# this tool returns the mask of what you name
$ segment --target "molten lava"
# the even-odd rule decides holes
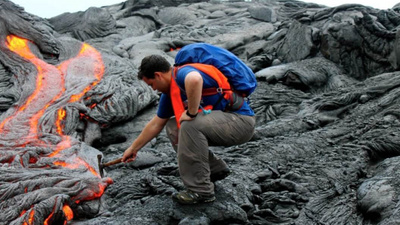
[[[46,198],[28,198],[31,202],[31,206],[12,208],[15,196],[6,196],[0,190],[0,208],[10,210],[19,210],[17,214],[7,221],[19,224],[46,224],[59,223],[56,218],[64,218],[64,224],[73,219],[74,209],[68,202],[78,204],[82,202],[100,198],[108,185],[112,183],[111,179],[101,179],[98,171],[78,153],[80,143],[63,132],[68,118],[68,111],[64,109],[69,104],[82,101],[85,94],[100,82],[104,73],[104,66],[101,54],[88,44],[83,43],[76,56],[56,66],[47,63],[33,54],[29,47],[32,43],[25,39],[10,34],[7,38],[7,45],[8,49],[36,67],[37,72],[33,90],[14,107],[10,108],[3,116],[0,126],[0,167],[7,167],[17,170],[32,170],[35,175],[31,175],[34,180],[41,176],[48,180],[49,184],[39,182],[33,187],[25,186],[35,182],[29,181],[21,181],[20,185],[23,189],[20,194],[28,195],[43,188],[45,192],[50,190],[55,196],[45,194]],[[44,115],[54,112],[54,121],[52,133],[46,133],[41,128],[41,121]],[[76,179],[69,184],[66,180],[68,175],[58,175],[62,178],[50,179],[52,173],[48,169],[71,170],[70,179]],[[65,194],[61,191],[68,188],[75,190]],[[34,212],[44,208],[47,214]],[[84,170],[81,180],[73,174],[81,174]],[[48,136],[56,138],[48,140]],[[62,207],[56,206],[64,202]],[[26,85],[32,85],[28,81]],[[53,204],[47,204],[53,200]],[[64,184],[67,188],[62,189]]]
[[[73,219],[73,212],[71,208],[67,205],[64,205],[62,209],[65,215],[66,219],[66,221],[69,221]]]

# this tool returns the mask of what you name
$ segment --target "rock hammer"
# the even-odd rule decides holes
[[[103,177],[104,173],[103,174],[103,169],[106,167],[117,164],[122,162],[122,157],[111,161],[106,163],[102,163],[101,160],[102,162],[102,155],[100,154],[98,155],[97,156],[98,160],[99,172],[101,177]]]

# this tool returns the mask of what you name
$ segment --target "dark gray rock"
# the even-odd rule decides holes
[[[270,83],[282,82],[285,85],[307,92],[324,92],[334,90],[341,87],[345,87],[356,82],[355,80],[347,76],[343,76],[344,72],[334,63],[322,57],[316,57],[311,59],[307,59],[296,62],[289,63],[276,66],[272,66],[257,72],[256,75],[259,79],[264,79]]]
[[[266,22],[270,22],[273,23],[277,21],[277,17],[275,12],[273,8],[271,8],[261,5],[256,5],[249,7],[248,11],[253,18]]]
[[[65,13],[55,17],[49,19],[49,21],[57,32],[63,34],[68,34],[77,39],[83,41],[94,38],[99,38],[107,36],[115,32],[116,26],[116,22],[112,16],[106,10],[99,8],[91,7],[84,12],[70,13]]]
[[[179,10],[179,8],[173,7],[166,7],[168,8],[161,9],[159,13],[158,14],[160,18],[160,20],[167,24],[173,25],[178,24],[184,24],[194,20],[197,19],[196,15],[192,13],[194,12],[183,10]]]
[[[398,53],[400,17],[397,5],[387,10],[379,10],[358,4],[347,4],[332,8],[299,1],[261,1],[255,2],[225,1],[180,1],[160,0],[128,1],[72,14],[64,14],[47,20],[30,15],[8,0],[0,0],[0,154],[0,224],[43,224],[46,219],[49,224],[203,224],[397,224],[400,220],[398,209],[399,190],[398,160],[400,145],[400,81]],[[106,162],[119,158],[155,113],[159,96],[147,85],[136,78],[137,69],[143,57],[152,54],[164,55],[172,64],[179,48],[194,42],[206,42],[226,48],[239,57],[255,71],[259,82],[256,90],[249,98],[257,119],[256,133],[249,143],[231,147],[209,147],[229,164],[233,174],[215,184],[216,202],[185,207],[172,202],[170,194],[185,189],[177,173],[176,155],[164,131],[144,147],[134,162],[117,164],[104,169],[107,178],[100,178],[98,155]],[[14,37],[27,38],[26,44],[15,48],[10,47]],[[64,210],[72,208],[74,216],[72,223]],[[42,87],[36,81],[44,74]]]

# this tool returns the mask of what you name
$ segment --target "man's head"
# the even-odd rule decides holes
[[[155,90],[165,93],[169,92],[169,87],[171,76],[171,64],[163,57],[159,55],[152,55],[144,57],[139,68],[138,78],[145,82]]]
[[[150,55],[142,59],[141,64],[139,68],[138,79],[142,79],[145,77],[150,79],[154,79],[155,77],[155,72],[167,72],[171,69],[171,64],[163,57],[159,55]]]

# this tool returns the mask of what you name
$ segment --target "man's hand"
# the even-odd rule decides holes
[[[124,153],[121,161],[126,163],[129,162],[133,161],[135,160],[137,155],[137,151],[136,151],[132,148],[131,147],[126,150],[125,151]]]
[[[180,125],[183,121],[190,121],[195,119],[196,118],[192,118],[190,117],[186,114],[187,110],[185,110],[182,114],[179,121]]]

